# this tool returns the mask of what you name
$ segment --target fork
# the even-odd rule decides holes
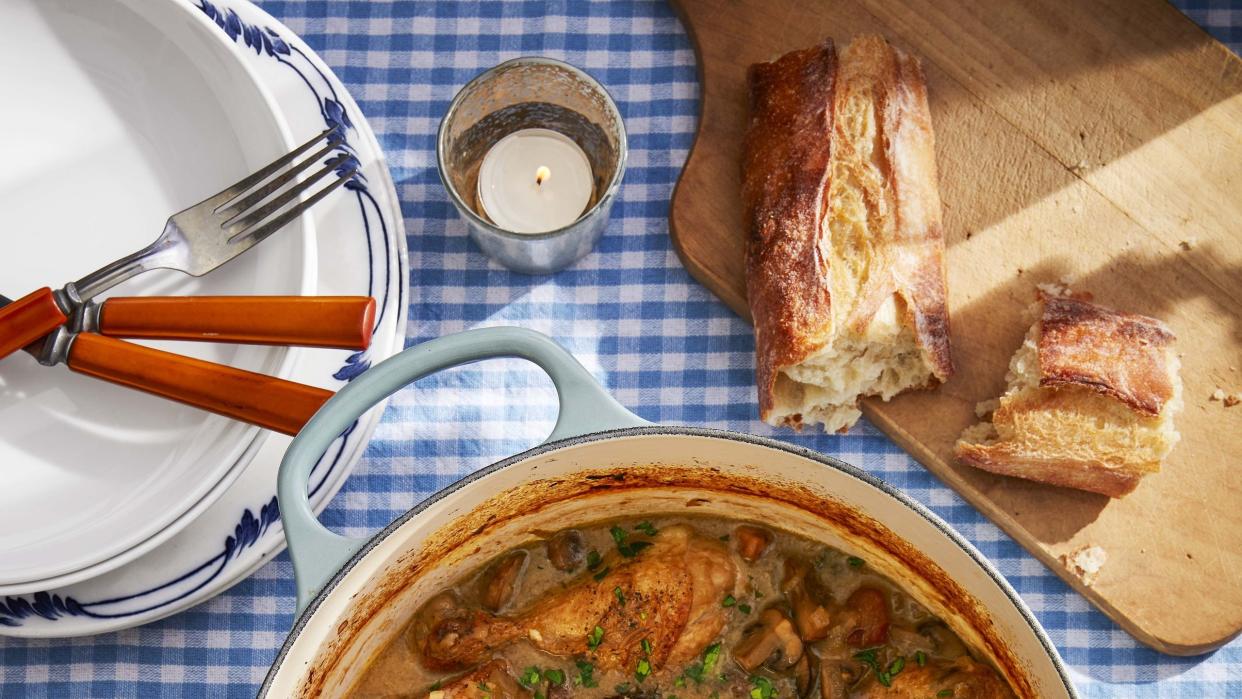
[[[340,131],[332,127],[234,185],[170,217],[156,242],[54,291],[45,286],[0,309],[0,359],[50,333],[68,320],[70,313],[95,296],[132,277],[155,268],[174,269],[193,276],[205,275],[266,239],[349,180],[359,169],[356,159],[344,152],[325,161],[320,168],[303,179],[298,179],[341,145]],[[335,173],[336,178],[304,199],[300,198],[317,184]],[[322,142],[322,147],[298,163],[298,158]]]

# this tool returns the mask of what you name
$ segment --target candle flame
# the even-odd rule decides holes
[[[535,178],[537,185],[541,185],[552,176],[549,168],[545,166],[541,166],[537,169]]]

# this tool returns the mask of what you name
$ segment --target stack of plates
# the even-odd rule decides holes
[[[161,342],[172,351],[336,390],[369,366],[403,346],[406,284],[405,241],[397,198],[375,137],[339,81],[299,39],[256,7],[239,0],[13,0],[0,6],[0,24],[6,27],[0,62],[8,67],[0,132],[7,134],[6,165],[0,172],[0,211],[5,212],[4,255],[0,255],[0,292],[14,298],[42,286],[59,286],[148,243],[158,235],[167,217],[232,183],[330,125],[343,125],[365,178],[337,192],[285,230],[221,269],[199,280],[168,271],[145,274],[113,290],[116,295],[194,294],[371,295],[377,299],[377,325],[371,350],[358,352]],[[136,625],[193,605],[245,576],[282,546],[274,497],[275,472],[288,438],[38,363],[21,353],[0,364],[0,633],[32,637],[80,635]],[[311,485],[320,506],[336,491],[361,452],[380,413],[377,408],[341,437],[316,471]]]

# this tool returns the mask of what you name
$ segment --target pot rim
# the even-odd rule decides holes
[[[1030,628],[1052,663],[1069,697],[1075,699],[1079,696],[1055,647],[1033,613],[997,568],[962,535],[928,508],[888,483],[854,465],[811,449],[765,437],[732,431],[699,427],[652,425],[600,431],[543,443],[474,471],[432,494],[369,538],[337,571],[296,619],[272,664],[258,692],[260,698],[267,695],[294,644],[309,621],[346,575],[382,541],[428,508],[466,486],[504,469],[545,453],[582,444],[616,438],[665,435],[703,437],[742,442],[787,452],[812,460],[856,478],[876,488],[916,513],[966,553],[997,585]]]

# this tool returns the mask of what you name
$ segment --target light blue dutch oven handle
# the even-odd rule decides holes
[[[321,525],[309,505],[306,486],[313,467],[335,439],[368,409],[413,381],[443,369],[487,358],[513,357],[531,360],[549,375],[557,390],[560,407],[557,422],[547,442],[599,431],[648,424],[618,404],[572,356],[544,334],[511,326],[471,330],[425,342],[402,352],[369,369],[332,397],[311,419],[291,443],[281,463],[278,478],[278,500],[283,526],[294,567],[299,613],[340,569],[368,540],[339,536]]]

